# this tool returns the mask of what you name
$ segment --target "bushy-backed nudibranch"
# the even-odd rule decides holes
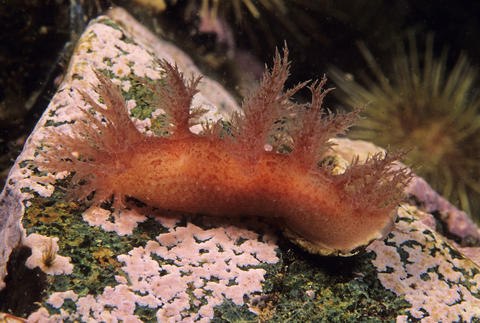
[[[168,136],[147,136],[138,131],[131,120],[120,90],[100,72],[96,73],[100,83],[98,92],[106,107],[102,106],[84,91],[80,91],[85,101],[101,118],[82,108],[84,120],[75,122],[70,135],[59,135],[51,129],[50,134],[51,141],[46,142],[33,164],[51,172],[69,171],[73,173],[71,193],[73,198],[84,200],[95,191],[91,202],[98,204],[113,197],[115,208],[125,207],[125,196],[133,197],[153,207],[184,212],[223,216],[258,216],[274,218],[288,237],[311,252],[326,255],[350,255],[373,240],[384,236],[390,230],[394,220],[396,207],[411,176],[408,170],[394,164],[400,155],[378,154],[371,157],[362,164],[356,160],[341,174],[333,174],[331,166],[319,164],[331,147],[328,139],[343,132],[358,119],[358,111],[335,116],[322,110],[322,101],[328,90],[323,90],[326,80],[311,84],[312,102],[305,105],[294,104],[290,99],[306,82],[284,91],[284,84],[289,74],[288,50],[284,49],[283,58],[277,51],[272,69],[267,69],[260,86],[243,101],[243,113],[232,115],[230,135],[222,134],[222,123],[206,125],[201,136],[193,133],[188,129],[203,111],[190,108],[200,78],[185,79],[176,67],[165,61],[158,62],[165,73],[164,82],[148,85],[154,94],[154,103],[169,115],[171,123]],[[264,150],[274,122],[296,112],[294,125],[288,129],[288,142],[290,154]]]

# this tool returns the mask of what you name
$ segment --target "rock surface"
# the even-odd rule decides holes
[[[219,219],[211,217],[157,214],[152,211],[112,211],[109,206],[91,207],[65,199],[62,183],[69,180],[67,174],[58,174],[56,186],[42,184],[38,173],[28,164],[43,138],[42,129],[45,125],[64,125],[79,117],[73,106],[81,104],[81,99],[72,88],[91,89],[95,79],[91,69],[105,70],[121,88],[137,127],[150,134],[161,135],[165,120],[161,111],[154,111],[145,102],[145,93],[132,82],[138,76],[159,79],[163,76],[154,63],[154,57],[175,61],[186,74],[200,74],[189,58],[170,44],[158,39],[121,9],[113,9],[107,17],[100,17],[91,23],[81,38],[63,82],[18,158],[0,198],[0,300],[4,300],[1,310],[36,321],[102,321],[223,322],[264,320],[271,322],[300,321],[410,321],[419,319],[425,322],[480,320],[480,267],[460,251],[474,255],[479,251],[474,245],[464,250],[435,230],[441,226],[443,234],[461,244],[467,241],[478,242],[478,231],[461,212],[453,209],[426,186],[410,188],[409,192],[424,211],[406,202],[399,207],[396,227],[385,240],[372,243],[364,252],[349,258],[328,258],[309,255],[291,244],[266,223],[256,219]],[[215,82],[204,77],[193,105],[209,109],[208,119],[224,118],[239,108],[232,98]],[[337,139],[335,148],[340,157],[350,161],[355,153],[363,157],[379,149],[367,143]],[[25,307],[11,301],[26,292],[30,282],[15,279],[15,273],[33,270],[40,279],[34,279],[41,291]],[[26,254],[21,246],[31,248],[31,253]]]

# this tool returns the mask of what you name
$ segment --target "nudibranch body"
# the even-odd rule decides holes
[[[34,164],[51,172],[68,171],[75,173],[73,177],[72,198],[85,199],[94,191],[93,203],[97,204],[114,197],[114,207],[125,207],[125,196],[133,197],[153,207],[191,213],[226,216],[261,216],[275,219],[287,236],[313,253],[348,255],[389,232],[394,219],[396,206],[411,175],[407,170],[393,165],[398,156],[388,154],[371,156],[363,165],[355,161],[341,174],[333,175],[331,167],[318,165],[330,147],[328,139],[346,130],[358,117],[358,111],[335,116],[323,112],[321,105],[327,91],[322,90],[326,79],[308,86],[312,93],[312,103],[298,106],[290,101],[291,96],[306,83],[300,84],[286,92],[282,89],[290,71],[285,48],[283,59],[277,51],[272,69],[266,71],[261,86],[243,102],[243,114],[233,115],[229,135],[222,133],[222,123],[206,125],[201,136],[190,132],[189,128],[202,111],[190,107],[200,78],[186,80],[176,67],[164,61],[158,63],[165,72],[164,84],[148,85],[154,93],[154,102],[168,114],[171,120],[170,135],[162,137],[147,136],[138,131],[129,117],[121,91],[108,79],[97,71],[100,84],[98,91],[105,104],[105,109],[85,92],[80,91],[85,100],[102,119],[82,109],[86,121],[73,123],[71,136],[61,136],[50,130],[52,141],[44,143],[46,149],[40,151],[40,156]],[[298,115],[288,135],[291,152],[287,154],[265,150],[265,144],[274,122],[297,110]]]

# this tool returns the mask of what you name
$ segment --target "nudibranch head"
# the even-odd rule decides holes
[[[304,105],[294,104],[291,100],[292,95],[307,84],[303,83],[284,91],[284,84],[289,74],[290,65],[285,47],[283,58],[277,50],[272,69],[267,69],[259,87],[244,100],[242,112],[233,116],[229,135],[219,136],[222,122],[206,126],[202,135],[191,133],[189,128],[203,110],[191,106],[200,78],[186,79],[176,66],[164,61],[157,62],[165,76],[162,82],[148,86],[153,93],[153,103],[170,115],[171,125],[168,136],[151,137],[144,135],[133,125],[120,90],[100,72],[96,72],[99,82],[98,93],[105,103],[106,109],[85,91],[79,91],[96,115],[92,115],[87,109],[81,109],[84,120],[66,126],[71,127],[68,136],[56,135],[54,130],[49,131],[52,142],[45,144],[34,164],[49,171],[74,171],[72,197],[87,200],[95,193],[92,202],[98,204],[113,198],[115,208],[125,207],[125,196],[133,197],[153,207],[184,212],[228,216],[260,216],[276,219],[287,237],[310,252],[325,255],[351,255],[374,240],[382,237],[391,229],[397,205],[411,176],[409,171],[394,164],[402,154],[375,154],[362,163],[356,159],[339,174],[329,162],[317,163],[327,160],[332,145],[329,139],[344,131],[358,119],[360,110],[335,115],[322,109],[323,98],[330,90],[323,90],[327,78],[311,83],[312,103]],[[292,113],[296,114],[284,137],[280,136],[272,151],[265,151],[275,121],[291,117]],[[289,154],[280,153],[280,145],[288,146]]]

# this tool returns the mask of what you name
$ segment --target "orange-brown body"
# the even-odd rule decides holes
[[[165,62],[159,62],[166,73],[165,85],[150,86],[155,95],[156,103],[171,116],[170,136],[162,137],[148,137],[138,131],[130,120],[121,92],[106,78],[97,72],[101,85],[99,92],[107,107],[103,108],[85,92],[80,91],[86,101],[95,111],[103,116],[103,121],[83,109],[86,122],[76,122],[72,127],[72,136],[61,136],[52,131],[50,136],[55,139],[41,154],[45,160],[35,162],[50,171],[74,171],[72,197],[85,199],[95,190],[94,203],[100,203],[114,196],[114,207],[124,207],[125,196],[133,197],[153,207],[184,212],[223,216],[259,216],[273,219],[290,239],[314,253],[348,255],[388,232],[394,219],[394,210],[411,175],[405,170],[392,167],[398,156],[375,155],[362,164],[355,160],[341,175],[334,175],[329,167],[317,165],[330,147],[327,139],[349,127],[357,117],[358,112],[337,116],[330,114],[326,117],[321,109],[322,100],[327,91],[321,90],[326,80],[309,87],[312,92],[312,103],[305,109],[290,102],[291,95],[305,84],[301,84],[283,93],[283,85],[288,75],[287,51],[282,59],[277,53],[272,71],[266,73],[259,89],[243,103],[243,115],[233,116],[229,134],[221,131],[219,123],[205,128],[205,135],[196,135],[189,131],[190,122],[202,111],[189,109],[200,79],[185,80],[177,68]],[[282,111],[290,112],[299,107],[299,125],[289,131],[292,153],[266,152],[264,146],[273,123],[282,117]]]
[[[151,206],[171,210],[212,215],[245,216],[257,216],[273,218],[288,226],[289,230],[311,242],[341,250],[350,250],[360,243],[366,243],[379,236],[377,227],[385,227],[393,219],[375,214],[375,210],[355,209],[345,196],[344,187],[337,187],[336,182],[319,172],[313,173],[287,155],[270,152],[265,152],[254,166],[250,165],[230,153],[223,140],[210,140],[203,136],[193,135],[179,140],[156,137],[148,138],[136,146],[134,151],[128,151],[116,155],[114,161],[103,163],[104,167],[114,167],[121,159],[123,165],[129,165],[122,172],[105,179],[105,187],[115,187],[115,194],[132,196]]]

